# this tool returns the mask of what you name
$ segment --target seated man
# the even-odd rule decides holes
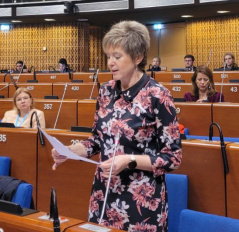
[[[28,72],[27,68],[24,62],[20,60],[21,61],[17,61],[16,66],[16,72],[20,72],[20,73],[24,72]]]
[[[185,69],[187,69],[187,71],[195,71],[196,68],[193,64],[195,60],[194,56],[189,54],[188,54],[184,57]]]
[[[69,72],[69,68],[70,70],[68,63],[67,65],[67,60],[65,58],[61,58],[59,61],[59,71],[62,73]]]

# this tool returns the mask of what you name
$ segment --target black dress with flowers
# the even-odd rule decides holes
[[[127,231],[147,231],[154,232],[167,231],[167,219],[168,211],[167,196],[165,182],[165,172],[178,168],[181,162],[182,154],[179,129],[172,97],[170,91],[145,74],[136,84],[126,91],[120,91],[120,81],[113,80],[102,85],[97,102],[93,132],[93,136],[83,142],[87,150],[88,157],[100,152],[100,161],[104,161],[113,156],[114,142],[115,136],[119,133],[120,139],[117,149],[116,155],[132,154],[139,155],[149,155],[152,165],[153,171],[133,170],[126,169],[116,176],[111,179],[110,187],[108,195],[102,224],[108,226]],[[96,170],[89,207],[89,221],[98,223],[100,218],[106,191],[107,179],[101,176],[102,170],[98,167]]]

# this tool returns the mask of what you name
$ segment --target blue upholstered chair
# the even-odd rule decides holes
[[[0,175],[7,176],[8,176],[10,172],[10,168],[11,160],[9,157],[6,157],[0,156]]]
[[[234,232],[239,231],[239,220],[221,216],[210,214],[195,211],[186,209],[181,212],[180,219],[179,228],[178,232]]]
[[[168,195],[169,214],[168,217],[168,232],[176,232],[178,229],[179,224],[180,214],[183,209],[187,209],[188,197],[188,179],[187,175],[177,174],[166,174],[166,183]]]

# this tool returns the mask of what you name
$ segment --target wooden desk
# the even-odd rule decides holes
[[[209,142],[197,140],[187,141],[189,140],[183,140],[182,144],[183,152],[183,156],[182,163],[178,170],[173,171],[173,173],[185,174],[188,175],[189,182],[188,197],[188,208],[194,210],[203,212],[208,213],[226,216],[225,205],[225,191],[226,187],[224,179],[224,169],[222,159],[221,151],[221,147],[219,143],[213,142]]]
[[[89,99],[91,95],[92,89],[94,90],[93,91],[92,98],[96,98],[98,95],[97,83],[96,82],[93,89],[93,83],[68,83],[68,86],[65,93],[65,99]],[[61,99],[63,95],[65,86],[65,83],[53,83],[53,95],[55,95],[59,97],[59,99]]]
[[[70,130],[72,126],[76,126],[77,124],[77,111],[78,113],[77,106],[77,100],[64,100],[62,103],[61,109],[59,115],[56,126],[57,129],[66,129]],[[35,107],[40,110],[44,112],[46,124],[46,128],[54,128],[54,125],[57,118],[58,112],[61,102],[61,100],[41,99],[36,99],[35,102]]]
[[[37,151],[37,129],[11,128],[0,128],[0,150],[2,156],[6,156],[11,158],[11,171],[10,175],[17,178],[17,179],[24,180],[29,183],[33,185],[33,196],[34,202],[36,205],[36,194],[37,178],[36,173],[37,155],[36,157]]]
[[[190,92],[192,87],[191,83],[173,83],[165,82],[161,82],[161,84],[167,88],[171,93],[174,98],[183,98],[185,93],[188,92]]]
[[[93,79],[94,73],[86,73],[80,72],[76,72],[72,74],[72,79],[75,80],[82,80],[82,81],[87,83],[89,82],[93,82]],[[98,79],[100,83],[104,83],[109,81],[112,80],[113,77],[111,72],[101,72],[103,73],[98,73]]]
[[[45,211],[49,210],[50,188],[55,187],[57,194],[58,207],[60,214],[70,217],[79,218],[83,220],[87,220],[89,201],[96,165],[91,163],[73,160],[68,160],[63,164],[57,167],[56,171],[52,171],[53,160],[51,154],[52,146],[46,140],[45,147],[38,145],[38,185],[37,196],[38,210]],[[61,130],[46,130],[47,133],[55,137],[64,144],[67,145],[78,142],[83,139],[87,138],[90,134],[87,133],[73,132]],[[96,161],[97,157],[95,157]]]
[[[3,98],[8,98],[9,96],[9,88],[8,83],[6,83],[2,82],[1,84],[0,82],[0,95],[3,95],[5,97]]]
[[[49,220],[45,220],[38,217],[44,216],[47,214],[44,212],[39,212],[24,216],[19,216],[0,212],[0,229],[5,232],[49,232],[47,231],[52,232],[53,230],[53,222]],[[66,218],[69,220],[61,223],[60,226],[61,231],[66,231],[66,229],[75,225],[80,225],[84,221],[71,218]]]
[[[33,78],[33,73],[12,73],[9,75],[8,73],[6,76],[6,73],[2,73],[1,72],[0,77],[1,82],[4,82],[4,75],[5,77],[5,82],[13,83],[12,82],[10,76],[11,75],[13,77],[14,81],[18,83],[21,82],[27,82],[27,80],[32,80]]]
[[[225,102],[230,102],[239,103],[239,83],[224,83],[223,85],[222,92],[224,96]],[[215,87],[216,91],[221,92],[221,88],[222,84],[220,83],[215,83]]]
[[[13,109],[13,100],[11,99],[6,99],[2,98],[4,99],[0,99],[0,118],[1,120],[4,116],[5,112]]]
[[[192,135],[208,135],[209,131],[209,128],[212,122],[212,117],[211,113],[212,109],[212,105],[211,103],[207,103],[183,102],[175,102],[176,111],[179,123],[184,125],[184,127],[189,129],[189,134]]]
[[[159,82],[171,82],[173,80],[185,80],[186,83],[191,83],[191,78],[193,74],[193,72],[167,72],[161,71],[159,72],[155,72],[155,79]]]
[[[234,79],[239,79],[239,72],[237,71],[226,71],[225,73],[222,71],[215,71],[214,70],[213,75],[214,82],[220,82],[220,83],[222,82],[222,78],[224,78],[223,82],[226,83],[230,82],[229,81],[229,80]]]
[[[228,217],[236,218],[239,219],[239,202],[238,198],[239,194],[239,174],[238,170],[239,164],[239,145],[234,143],[233,143],[226,145],[227,158],[228,156],[229,173],[226,177],[227,185],[227,207]]]
[[[17,86],[20,87],[27,88],[31,93],[34,98],[44,98],[44,96],[48,95],[52,95],[52,83],[18,83]],[[14,84],[10,84],[9,87],[9,97],[12,98],[16,90],[16,88],[12,85]]]
[[[37,79],[39,83],[46,83],[63,82],[69,82],[71,81],[69,77],[69,73],[37,73],[36,75],[36,79]]]
[[[239,117],[239,103],[214,103],[212,109],[214,110],[212,111],[213,117],[213,122],[215,122],[219,124],[221,128],[224,137],[239,137],[239,132],[238,127],[239,129],[239,123],[238,119]],[[215,136],[219,136],[218,130],[215,126],[213,130],[213,135]]]
[[[96,100],[78,100],[78,126],[91,127],[92,127],[94,120],[94,116],[96,108]]]

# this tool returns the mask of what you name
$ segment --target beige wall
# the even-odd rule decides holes
[[[177,23],[173,24],[165,24],[161,30],[153,30],[152,27],[148,27],[150,33],[151,41],[151,47],[148,56],[148,65],[151,63],[152,57],[158,55],[160,56],[162,61],[161,66],[166,66],[168,71],[170,71],[172,67],[173,68],[179,68],[184,67],[184,57],[186,53],[186,27],[185,23]]]

